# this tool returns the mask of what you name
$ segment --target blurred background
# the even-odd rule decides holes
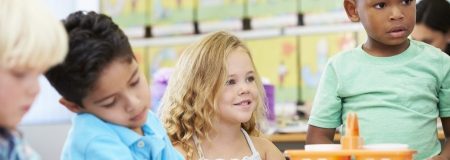
[[[304,134],[306,130],[306,122],[320,77],[328,58],[339,52],[355,47],[365,41],[365,32],[360,24],[349,22],[342,5],[343,0],[41,0],[60,20],[76,10],[95,11],[107,14],[122,28],[129,37],[142,71],[147,76],[152,92],[152,110],[157,112],[159,101],[172,68],[185,47],[209,32],[221,30],[230,31],[245,41],[253,56],[257,70],[263,78],[268,96],[268,122],[264,127],[264,133],[282,150],[289,148],[303,148]],[[44,77],[41,77],[41,92],[29,113],[25,116],[20,128],[28,142],[41,154],[42,158],[48,160],[59,159],[64,140],[70,127],[70,121],[73,114],[58,103],[60,96],[53,90]]]

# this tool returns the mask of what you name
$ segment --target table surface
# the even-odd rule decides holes
[[[271,135],[266,136],[273,142],[305,142],[306,140],[306,133],[302,132],[298,132],[300,133],[278,133]],[[438,138],[441,140],[446,139],[442,130],[439,130],[438,133]],[[335,141],[339,141],[340,137],[340,133],[336,133],[334,139]]]

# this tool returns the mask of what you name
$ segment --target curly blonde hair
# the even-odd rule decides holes
[[[209,131],[213,130],[212,121],[218,109],[216,103],[218,97],[218,93],[225,84],[227,75],[226,61],[230,53],[239,47],[243,48],[250,57],[252,65],[255,70],[255,82],[257,86],[258,92],[257,106],[249,121],[241,124],[241,127],[251,135],[255,136],[259,136],[258,122],[264,119],[266,106],[264,100],[265,94],[261,79],[257,72],[249,50],[240,39],[233,35],[224,31],[220,31],[208,35],[199,41],[188,47],[182,54],[169,81],[167,88],[161,102],[161,117],[170,138],[174,144],[180,144],[187,154],[187,159],[192,159],[195,146],[190,142],[195,134],[199,138],[205,138],[209,139]]]

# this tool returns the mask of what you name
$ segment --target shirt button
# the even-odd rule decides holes
[[[137,145],[139,148],[143,148],[145,145],[146,144],[142,141],[139,141]]]

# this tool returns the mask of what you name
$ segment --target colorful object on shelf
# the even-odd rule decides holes
[[[264,88],[266,95],[267,114],[267,119],[272,122],[275,121],[275,116],[276,118],[275,111],[275,90],[274,85],[270,84],[264,84]]]
[[[299,72],[297,75],[300,80],[301,98],[304,102],[310,103],[313,101],[321,76],[326,66],[328,60],[333,56],[344,50],[347,50],[356,47],[356,39],[354,36],[355,32],[336,32],[332,33],[299,36],[298,51],[299,55],[297,56],[299,63],[299,67],[294,69]]]
[[[152,75],[153,78],[150,85],[151,93],[151,100],[152,104],[151,109],[153,112],[158,113],[159,111],[159,109],[160,101],[164,94],[170,77],[173,72],[173,68],[161,68]]]
[[[299,96],[298,88],[299,84],[297,78],[299,77],[297,73],[298,65],[297,61],[298,59],[297,48],[297,44],[296,37],[292,36],[288,36],[284,37],[280,37],[261,39],[257,39],[247,40],[246,43],[252,54],[253,59],[257,70],[260,75],[267,78],[275,87],[275,104],[286,103],[294,103],[299,100],[298,94]]]
[[[362,136],[361,138],[359,134],[359,130],[358,119],[356,113],[349,113],[346,120],[347,122],[345,135],[341,137],[341,143],[342,149],[340,150],[333,149],[327,150],[286,150],[285,155],[289,157],[290,160],[348,160],[352,159],[359,160],[413,160],[413,155],[417,152],[410,149],[406,146],[401,144],[389,145],[395,147],[387,148],[382,145],[377,145],[382,147],[380,148],[375,148],[365,149],[368,147],[363,147]]]

